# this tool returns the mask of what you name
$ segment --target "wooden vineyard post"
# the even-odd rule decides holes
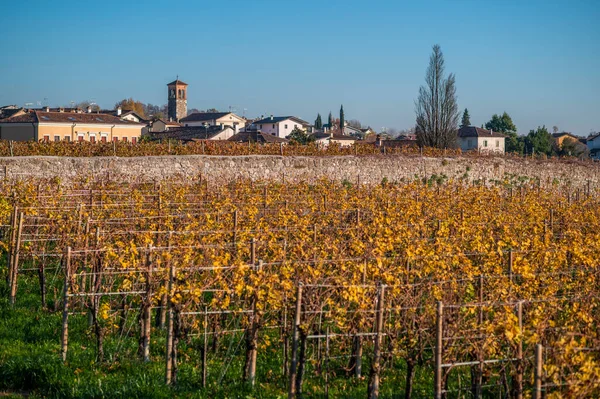
[[[16,297],[18,277],[18,268],[20,251],[22,231],[23,228],[24,214],[22,211],[19,215],[18,227],[16,237],[13,259],[12,272],[10,288],[10,306],[14,307],[16,301]]]
[[[237,237],[238,217],[238,212],[237,208],[234,212],[233,217],[233,238],[232,240],[235,248],[237,249],[236,242],[237,244]]]
[[[157,309],[156,318],[156,326],[161,329],[165,328],[166,319],[168,303],[167,301],[168,293],[164,293],[161,298],[159,309]],[[169,232],[168,236],[167,249],[170,254],[172,242],[172,232]],[[172,260],[169,260],[168,266],[171,264]],[[167,284],[168,287],[168,281]]]
[[[442,379],[443,375],[442,371],[443,337],[443,303],[439,300],[437,304],[436,321],[436,334],[435,357],[434,391],[434,399],[442,399]]]
[[[260,316],[257,311],[257,304],[258,298],[256,294],[254,294],[252,300],[252,311],[250,316],[249,325],[246,331],[246,361],[244,371],[245,380],[250,383],[251,387],[254,388],[256,377],[256,363],[257,357],[258,333],[260,322]],[[258,264],[254,270],[259,271],[262,269],[263,261],[260,259]]]
[[[519,329],[519,337],[517,347],[517,367],[515,381],[514,392],[513,396],[517,399],[523,399],[523,367],[524,369],[523,360],[523,329],[522,308],[523,302],[519,301],[517,304],[517,313]]]
[[[208,311],[205,305],[204,314],[204,335],[203,339],[202,362],[202,385],[204,389],[206,387],[207,373],[207,361],[208,339]]]
[[[477,353],[479,363],[474,371],[474,381],[473,387],[474,391],[473,394],[476,399],[480,399],[482,394],[483,374],[483,353]],[[480,274],[479,278],[478,289],[478,300],[479,304],[477,325],[479,329],[483,324],[483,310],[484,276]]]
[[[166,374],[165,379],[167,385],[170,385],[172,381],[173,363],[173,344],[174,322],[174,311],[172,303],[173,283],[174,285],[175,268],[171,262],[169,270],[168,288],[167,295],[167,301],[166,305],[168,308],[167,335],[166,346]]]
[[[287,302],[288,301],[284,300],[283,316],[281,333],[283,340],[283,345],[282,370],[282,374],[285,380],[287,376],[288,364],[288,351],[289,341],[287,323]]]
[[[69,305],[69,301],[71,272],[70,268],[71,260],[71,247],[68,247],[66,252],[64,266],[64,270],[65,276],[63,292],[63,305],[62,322],[61,345],[61,357],[63,362],[66,362],[68,346],[68,325]]]
[[[152,277],[153,273],[152,266],[152,247],[150,244],[147,249],[146,259],[145,286],[146,290],[144,299],[143,300],[141,315],[140,354],[144,362],[150,362],[150,346],[151,324],[152,285]]]
[[[328,374],[329,376],[329,362],[330,342],[329,331],[329,327],[327,327],[326,332],[326,336],[325,363],[325,374],[324,378],[325,382],[325,398],[328,399],[329,397]]]
[[[293,325],[292,347],[291,360],[289,376],[289,382],[288,399],[294,399],[296,396],[297,388],[296,384],[297,380],[298,354],[298,348],[300,331],[302,296],[303,287],[301,282],[298,284],[297,293],[294,326]]]
[[[11,219],[10,240],[7,258],[8,272],[6,278],[6,283],[9,288],[12,284],[11,280],[13,272],[12,270],[13,260],[17,230],[18,216],[18,207],[19,206],[15,205],[12,215]]]
[[[383,325],[384,305],[385,285],[381,285],[379,288],[376,315],[376,336],[374,346],[374,354],[371,366],[367,397],[370,399],[375,399],[379,397],[379,389],[381,365],[381,357],[382,335]]]
[[[514,254],[512,248],[510,251],[509,249],[509,254],[508,271],[509,281],[512,285],[513,281],[513,274]]]
[[[542,376],[543,370],[543,347],[540,343],[536,345],[535,354],[534,381],[534,386],[533,399],[542,399],[542,380],[543,374]]]
[[[40,294],[42,310],[46,308],[46,284],[45,265],[46,259],[45,255],[44,255],[41,262],[40,263],[38,269],[38,273],[40,289]]]
[[[250,246],[250,263],[253,267],[255,265],[256,261],[256,240],[254,237],[251,239]]]

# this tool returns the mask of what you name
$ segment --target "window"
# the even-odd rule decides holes
[[[49,142],[50,140],[50,136],[48,135],[44,135],[43,137],[43,141],[45,142]]]
[[[64,141],[66,142],[70,142],[70,136],[64,136]]]
[[[485,148],[486,147],[488,146],[488,141],[486,140],[485,139],[483,143]]]
[[[499,140],[496,140],[496,146],[498,149],[500,145]]]
[[[100,140],[101,142],[106,143],[107,141],[107,136],[102,135]]]
[[[128,142],[127,137],[123,137],[122,140],[123,142],[127,142],[127,140]]]
[[[90,135],[90,141],[91,143],[95,143],[96,141],[96,137],[92,135],[91,137]]]
[[[119,138],[117,137],[113,137],[112,141],[114,142],[118,142]]]
[[[275,124],[274,125],[273,123],[272,128],[275,129]]]
[[[57,142],[61,141],[60,140],[60,136],[55,135],[54,137],[54,141]]]
[[[84,140],[84,136],[82,135],[78,135],[78,142],[83,142]]]
[[[262,125],[263,124],[259,125],[259,129],[262,129]]]
[[[286,124],[284,125],[285,129],[288,129],[288,125]]]
[[[467,145],[468,147],[472,147],[472,140],[470,139],[467,140]]]
[[[137,137],[133,137],[132,140],[132,144],[136,144],[137,142]]]

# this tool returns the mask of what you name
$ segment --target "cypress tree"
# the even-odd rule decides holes
[[[462,118],[461,127],[468,126],[472,125],[471,124],[470,120],[470,116],[467,108],[465,108]]]
[[[340,112],[340,131],[342,134],[344,133],[345,119],[343,105],[341,105]]]
[[[315,121],[315,129],[319,129],[318,130],[322,129],[322,119],[320,113],[319,113]]]
[[[333,119],[331,111],[330,112],[328,118],[328,123],[330,131],[332,128],[333,130]]]

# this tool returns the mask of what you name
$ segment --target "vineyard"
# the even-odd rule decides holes
[[[0,157],[37,156],[97,157],[104,156],[132,157],[147,156],[182,155],[208,155],[231,156],[255,155],[303,156],[385,155],[426,156],[434,156],[505,157],[519,159],[523,155],[515,154],[507,154],[479,153],[475,151],[463,152],[459,149],[420,148],[415,145],[405,146],[376,146],[372,143],[358,141],[351,146],[342,147],[338,145],[323,146],[313,143],[305,145],[289,144],[279,144],[242,143],[226,141],[202,140],[186,143],[173,140],[162,142],[139,142],[135,144],[126,142],[94,143],[85,141],[81,142],[8,141],[0,139]],[[533,156],[542,159],[547,159],[545,154]],[[562,157],[571,160],[577,159],[572,157]]]
[[[201,178],[184,182],[129,183],[80,181],[62,185],[57,181],[1,180],[0,212],[2,260],[0,347],[0,390],[30,390],[44,397],[197,397],[540,398],[587,398],[600,396],[600,195],[589,187],[555,186],[545,190],[524,180],[521,184],[468,185],[452,181],[418,181],[399,184],[360,185],[322,180],[319,184],[235,181],[216,184]]]

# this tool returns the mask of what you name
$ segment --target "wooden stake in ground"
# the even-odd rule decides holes
[[[436,334],[435,357],[434,391],[434,395],[435,399],[442,399],[442,355],[443,333],[443,304],[440,300],[437,304],[436,321]]]
[[[12,272],[10,290],[10,303],[11,307],[14,307],[16,301],[16,297],[18,277],[18,268],[20,252],[21,240],[23,225],[24,218],[24,214],[22,211],[19,215],[19,219],[16,237],[13,259]]]
[[[206,306],[204,312],[204,337],[203,341],[202,360],[202,385],[204,389],[206,387],[207,371],[207,361],[208,339],[208,311]]]
[[[533,399],[542,399],[542,395],[543,361],[543,346],[537,343],[535,351],[534,380],[534,386]]]
[[[70,289],[71,269],[70,265],[71,261],[71,247],[68,247],[66,252],[64,264],[64,268],[65,276],[63,292],[63,306],[62,323],[61,346],[61,357],[63,362],[65,362],[67,357],[68,341],[68,332],[69,298]]]
[[[289,382],[288,399],[292,399],[296,398],[297,388],[296,384],[297,380],[298,352],[298,346],[300,331],[301,312],[302,300],[302,283],[299,283],[297,290],[297,296],[295,314],[295,318],[293,330],[292,347],[291,362],[289,376]]]
[[[141,317],[140,355],[145,362],[150,361],[150,346],[151,324],[152,287],[152,273],[153,275],[151,253],[152,255],[152,246],[148,246],[146,257],[146,261],[145,284],[146,292],[142,302]]]
[[[522,306],[523,302],[519,301],[517,304],[517,313],[519,328],[519,338],[517,348],[517,359],[516,374],[514,382],[513,397],[517,399],[523,399],[523,367],[524,369],[523,360],[523,327],[522,310]]]
[[[168,317],[167,329],[166,352],[166,375],[165,379],[167,385],[170,385],[172,381],[173,359],[173,344],[174,322],[174,311],[172,302],[173,286],[175,273],[175,269],[172,263],[169,270],[168,290],[167,295]]]
[[[385,285],[381,285],[379,288],[376,315],[376,336],[374,346],[374,354],[371,366],[367,397],[370,399],[377,399],[379,396],[379,392],[381,365],[381,355],[382,337],[383,323],[384,307]]]

